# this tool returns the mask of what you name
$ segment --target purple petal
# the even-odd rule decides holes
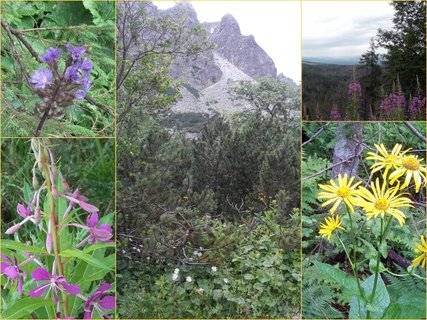
[[[87,217],[86,225],[87,223],[87,226],[91,227],[95,227],[97,224],[99,220],[98,214],[99,213],[95,212],[91,214]]]
[[[0,255],[2,259],[10,264],[13,264],[13,262],[10,258],[3,254]],[[2,265],[3,267],[3,262]]]
[[[31,215],[31,209],[29,210],[28,211],[26,207],[25,209],[25,206],[19,203],[17,207],[17,211],[20,216],[24,218],[29,217],[27,216]]]
[[[62,285],[67,292],[73,295],[81,294],[80,293],[80,287],[77,285],[70,284],[64,283]]]
[[[20,296],[22,295],[23,287],[22,277],[19,276],[18,279],[18,288],[17,286],[18,295]]]
[[[111,289],[111,284],[105,283],[103,284],[98,288],[96,292],[103,293],[103,292]]]
[[[38,268],[34,270],[33,270],[31,274],[33,278],[34,281],[50,281],[51,277],[51,276],[47,270],[43,268]]]
[[[7,277],[11,279],[15,279],[18,275],[19,274],[15,267],[13,266],[7,266],[3,271],[3,272]]]
[[[84,318],[82,319],[92,319],[90,310],[89,312],[85,312],[84,314]]]
[[[10,266],[6,263],[4,262],[2,262],[1,265],[1,269],[0,270],[1,274],[3,274],[5,269]]]
[[[90,231],[93,237],[93,238],[97,239],[101,241],[105,241],[110,239],[112,236],[111,232],[110,232],[106,230],[101,229],[91,228]]]
[[[49,64],[53,62],[58,60],[61,55],[61,50],[55,47],[51,47],[46,50],[46,52],[41,58],[42,61]]]
[[[49,69],[45,68],[40,68],[33,73],[29,80],[32,85],[33,85],[35,89],[45,89],[46,85],[48,85],[52,84],[52,80],[53,76],[52,72]]]
[[[101,305],[104,309],[109,310],[115,309],[115,297],[113,296],[106,296],[100,300],[99,305]]]
[[[98,208],[94,206],[83,201],[79,201],[79,204],[82,209],[90,213],[98,212],[99,210]]]
[[[44,294],[44,293],[49,285],[50,284],[46,284],[41,286],[40,286],[33,289],[28,292],[29,296],[33,298],[37,298]]]
[[[112,226],[108,224],[102,224],[99,226],[99,230],[100,229],[104,230],[110,233],[111,234],[113,233]]]
[[[78,100],[83,100],[86,94],[87,93],[83,90],[78,90],[74,93],[74,97]]]

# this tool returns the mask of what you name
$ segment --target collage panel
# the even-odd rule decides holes
[[[81,137],[114,136],[115,90],[115,1],[1,1],[2,16],[1,61],[2,94],[2,137],[29,137],[36,136]]]
[[[335,122],[319,123],[303,123],[302,194],[302,246],[303,250],[302,271],[302,318],[307,319],[348,318],[363,319],[424,319],[426,314],[426,199],[425,157],[426,153],[426,124],[422,122],[373,122],[361,123]]]
[[[302,90],[303,120],[310,121],[426,121],[426,1],[379,1],[302,1]]]
[[[172,3],[156,2],[119,2],[117,16],[118,165],[118,213],[117,304],[119,318],[298,318],[300,314],[300,57],[300,1],[277,2],[200,1]],[[253,24],[257,19],[263,23]]]
[[[114,176],[115,172],[114,139],[71,139],[18,138],[14,139],[2,139],[2,177],[1,246],[2,296],[1,313],[3,319],[55,319],[59,318],[96,319],[115,317],[115,203]]]

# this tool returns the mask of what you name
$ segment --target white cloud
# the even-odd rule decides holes
[[[302,27],[303,53],[303,57],[336,57],[342,58],[359,56],[368,49],[370,39],[376,36],[379,28],[388,29],[392,28],[392,19],[394,12],[393,8],[387,1],[343,1],[339,2],[335,1],[303,1],[302,9],[303,29]]]

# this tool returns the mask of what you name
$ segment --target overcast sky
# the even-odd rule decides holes
[[[230,13],[235,17],[239,24],[242,34],[247,35],[253,35],[256,41],[267,53],[273,60],[279,73],[281,73],[299,83],[301,78],[301,68],[300,59],[301,55],[300,12],[300,1],[205,1],[199,2],[195,1],[191,2],[197,13],[200,22],[213,22],[220,21],[225,14]],[[163,9],[170,7],[174,5],[174,1],[153,1],[158,8]]]
[[[372,37],[376,36],[378,28],[387,29],[391,29],[392,25],[392,19],[394,12],[393,8],[388,2],[382,1],[349,1],[345,2],[329,1],[303,1],[302,9],[303,15],[303,30],[302,34],[303,44],[303,57],[323,57],[344,58],[357,57],[369,49],[369,42]]]

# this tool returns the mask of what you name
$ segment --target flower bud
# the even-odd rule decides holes
[[[53,184],[52,187],[52,194],[56,199],[59,195],[59,193],[57,189]]]
[[[46,240],[46,248],[49,253],[52,253],[52,234],[50,233],[48,233]]]
[[[13,234],[19,230],[21,226],[21,224],[17,224],[15,225],[14,225],[8,229],[6,230],[5,234]]]
[[[40,222],[41,216],[41,211],[39,207],[38,206],[35,210],[34,217],[34,222],[37,226]]]

